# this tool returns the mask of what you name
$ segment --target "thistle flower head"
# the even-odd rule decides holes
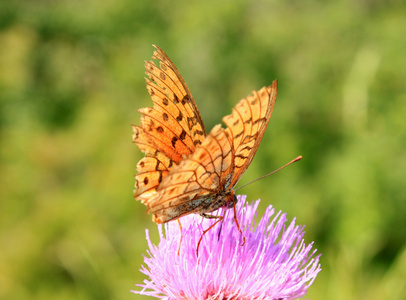
[[[197,215],[191,215],[181,218],[182,233],[177,222],[170,222],[164,225],[158,225],[160,241],[158,246],[152,244],[147,230],[146,234],[149,246],[148,256],[144,258],[145,266],[140,270],[150,278],[140,285],[143,289],[134,293],[152,296],[163,299],[296,299],[304,296],[320,270],[319,255],[315,256],[316,250],[312,250],[313,243],[306,245],[303,239],[304,233],[304,226],[295,225],[295,219],[287,225],[286,215],[279,212],[274,216],[274,210],[270,205],[256,227],[257,211],[260,200],[249,204],[245,201],[247,197],[239,196],[236,206],[237,218],[246,241],[241,247],[243,239],[234,220],[234,210],[225,208],[218,210],[215,214],[224,215],[224,219],[204,235],[199,250],[199,256],[196,255],[196,247],[203,231],[216,221],[216,219],[204,219]],[[182,234],[182,240],[179,256],[178,249]]]

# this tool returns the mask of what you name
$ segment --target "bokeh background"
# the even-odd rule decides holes
[[[262,198],[261,211],[270,204],[306,226],[306,242],[314,241],[321,256],[322,271],[308,292],[309,299],[406,299],[406,154],[406,2],[400,0],[290,1],[213,1],[60,0],[56,1],[0,1],[0,10],[0,295],[0,299],[148,299],[129,292],[145,278],[139,271],[146,249],[145,228],[149,228],[157,242],[156,227],[142,204],[132,199],[136,163],[143,156],[131,140],[131,124],[139,124],[138,108],[152,105],[144,83],[144,60],[150,60],[154,43],[161,47],[175,63],[185,79],[197,103],[208,130],[229,113],[238,100],[275,79],[279,80],[278,100],[269,126],[256,156],[240,183],[245,183],[277,168],[298,155],[303,155],[303,161],[239,191],[251,200]]]

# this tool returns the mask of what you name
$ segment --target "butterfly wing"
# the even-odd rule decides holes
[[[275,80],[270,87],[264,87],[258,91],[254,91],[253,94],[241,100],[234,108],[232,114],[224,117],[222,121],[226,124],[233,143],[233,148],[235,152],[234,168],[233,175],[230,186],[234,187],[250,164],[260,144],[271,116],[275,104],[277,93],[277,81]]]
[[[277,87],[276,81],[269,87],[265,87],[240,101],[233,110],[232,114],[224,117],[223,121],[228,125],[225,130],[219,125],[215,126],[203,142],[201,146],[197,147],[195,152],[181,161],[179,165],[173,168],[164,179],[158,188],[156,195],[148,202],[148,212],[153,213],[153,220],[158,223],[164,223],[190,213],[200,213],[210,212],[224,205],[231,200],[233,188],[252,160],[258,148],[268,123],[275,103]]]
[[[144,203],[153,195],[157,187],[172,167],[178,164],[184,156],[193,153],[196,146],[202,143],[206,135],[205,129],[199,111],[187,86],[176,67],[167,56],[159,47],[155,46],[155,50],[152,59],[159,59],[159,68],[152,60],[145,63],[147,77],[146,84],[154,104],[153,108],[143,108],[139,110],[141,114],[141,126],[133,126],[133,140],[146,156],[137,163],[137,172],[135,185],[136,189],[134,197]]]
[[[180,162],[178,166],[174,167],[164,179],[159,186],[155,197],[150,199],[147,212],[154,213],[153,220],[158,223],[164,223],[190,213],[200,213],[212,211],[214,206],[220,207],[223,203],[216,203],[216,201],[225,201],[217,196],[223,191],[227,190],[231,178],[233,167],[233,158],[232,143],[225,129],[220,125],[215,126],[203,142],[201,146],[197,147],[195,152]]]

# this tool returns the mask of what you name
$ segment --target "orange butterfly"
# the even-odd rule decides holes
[[[207,214],[232,203],[235,209],[235,197],[233,189],[251,162],[258,148],[273,111],[277,93],[277,81],[273,82],[271,86],[262,88],[238,103],[233,110],[232,114],[224,117],[223,122],[228,126],[225,130],[219,123],[207,135],[197,106],[185,82],[174,64],[160,48],[154,45],[155,49],[152,59],[159,59],[159,67],[151,61],[146,61],[146,85],[154,104],[153,108],[143,108],[138,111],[142,114],[140,126],[133,126],[133,140],[145,155],[137,164],[136,187],[134,198],[140,201],[148,207],[147,212],[153,214],[153,221],[159,224],[168,222],[192,213],[196,213],[208,218],[223,218]]]

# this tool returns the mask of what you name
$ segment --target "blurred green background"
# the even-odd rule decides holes
[[[143,156],[131,140],[131,123],[139,124],[139,108],[152,105],[144,80],[144,60],[150,60],[154,43],[161,47],[175,63],[186,81],[198,105],[208,131],[243,97],[276,79],[279,83],[278,99],[271,121],[255,159],[239,184],[245,183],[277,168],[298,155],[303,155],[303,161],[239,191],[251,200],[262,198],[261,210],[271,204],[306,226],[306,242],[314,241],[321,256],[322,270],[307,294],[309,299],[406,299],[406,154],[406,3],[402,1],[363,0],[359,1],[212,1],[63,0],[59,1],[0,1],[0,172],[0,299],[149,299],[128,292],[145,278],[139,271],[146,248],[145,228],[149,228],[156,238],[156,227],[142,204],[132,199],[136,163]]]

